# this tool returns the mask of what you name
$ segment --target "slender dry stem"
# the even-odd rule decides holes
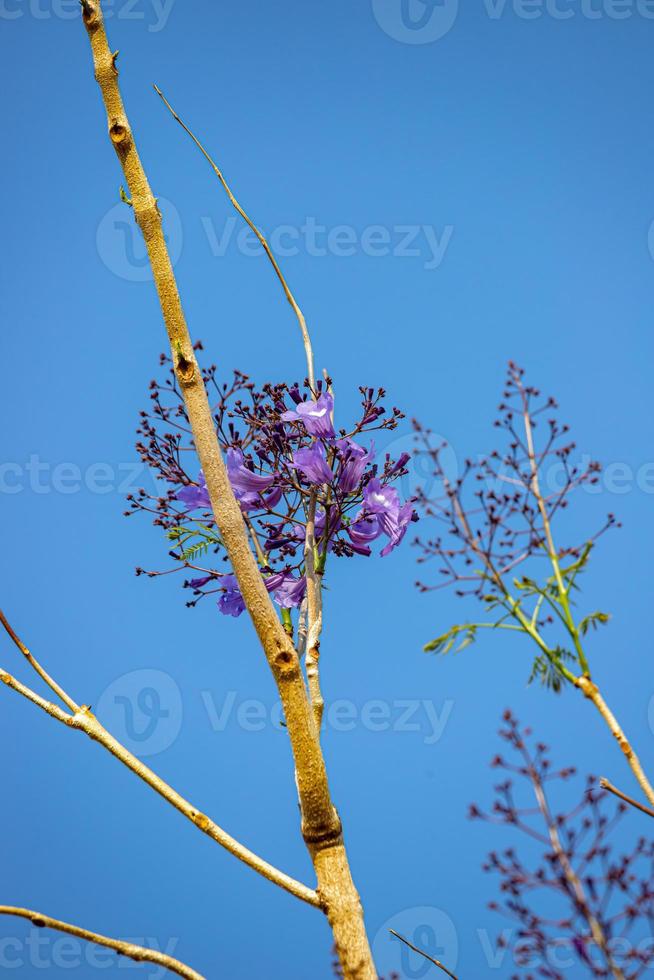
[[[629,805],[654,818],[654,809],[648,807],[629,796],[615,786],[605,777],[600,780],[600,786],[607,791],[611,793]]]
[[[419,955],[423,957],[441,970],[453,980],[457,980],[457,978],[442,962],[437,959],[432,957],[394,930],[390,929],[389,932],[408,947]]]
[[[270,881],[309,904],[319,907],[321,901],[315,891],[290,877],[258,856],[232,837],[218,825],[195,807],[129,751],[108,732],[91,712],[89,706],[76,707],[72,714],[43,698],[4,670],[0,668],[0,681],[64,725],[83,732],[94,741],[100,744],[208,836],[234,856]],[[3,623],[16,645],[22,649],[22,642],[3,616]]]
[[[262,231],[256,226],[234,196],[221,170],[201,142],[175,111],[158,86],[154,85],[156,91],[173,117],[192,140],[210,165],[221,183],[232,205],[254,233],[258,239],[265,253],[272,265],[286,297],[294,312],[299,324],[304,345],[307,365],[307,375],[312,391],[315,391],[314,356],[305,318]]]
[[[117,954],[139,962],[150,962],[188,980],[204,980],[202,975],[173,957],[158,951],[120,940],[114,939],[50,917],[39,912],[19,907],[0,905],[0,915],[15,916],[29,920],[35,927],[52,929],[114,950]]]

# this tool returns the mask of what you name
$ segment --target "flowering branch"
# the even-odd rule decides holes
[[[433,477],[443,490],[438,496],[422,491],[418,497],[425,514],[444,526],[444,536],[415,542],[423,551],[420,561],[440,559],[441,585],[417,584],[423,592],[456,582],[458,596],[474,595],[494,617],[490,621],[458,624],[426,645],[425,650],[445,653],[472,644],[481,628],[509,630],[525,633],[538,649],[531,676],[558,692],[566,682],[578,689],[596,707],[621,749],[647,799],[654,805],[654,789],[627,737],[592,678],[584,641],[589,632],[609,622],[608,614],[598,611],[576,619],[572,597],[579,591],[578,578],[586,568],[595,542],[607,529],[618,525],[611,513],[601,530],[585,542],[557,549],[552,528],[553,518],[567,507],[571,493],[580,486],[597,484],[600,465],[594,461],[582,469],[571,460],[575,444],[567,441],[568,425],[560,425],[555,417],[548,418],[541,444],[537,446],[534,431],[542,413],[558,408],[553,398],[541,402],[538,390],[523,383],[523,371],[511,362],[496,427],[508,434],[508,448],[503,452],[495,451],[477,462],[467,459],[461,476],[449,477],[441,457],[442,446],[433,446],[429,431],[413,422],[421,448],[417,452],[431,462]],[[545,557],[552,574],[515,574],[527,561],[535,566]],[[547,466],[557,466],[561,480],[550,493],[542,490],[542,478],[550,476]],[[548,639],[553,627],[563,634],[564,642]],[[477,485],[469,502],[467,491],[472,478]]]
[[[110,938],[50,917],[41,913],[18,907],[0,905],[0,915],[14,916],[27,919],[37,928],[48,928],[74,936],[83,940],[103,946],[113,950],[118,954],[138,962],[149,962],[164,968],[188,980],[204,980],[201,974],[174,958],[161,952],[127,942]]]
[[[94,741],[100,744],[210,838],[268,880],[311,905],[319,907],[321,902],[316,892],[274,867],[234,839],[219,826],[185,799],[113,737],[101,724],[86,705],[79,706],[53,681],[49,682],[51,687],[70,708],[73,713],[68,713],[55,704],[44,699],[4,670],[0,668],[0,681],[69,728],[81,731]],[[23,653],[27,649],[8,622],[4,614],[0,610],[0,620],[15,644]],[[41,677],[49,676],[30,654],[30,663]]]
[[[310,493],[305,541],[305,568],[307,592],[307,622],[308,638],[305,663],[309,693],[317,729],[320,733],[324,706],[319,677],[320,635],[322,627],[322,588],[321,577],[316,567],[315,519],[316,515],[317,493],[313,488]],[[253,222],[234,196],[221,170],[198,138],[178,115],[156,84],[155,90],[173,117],[189,136],[213,169],[234,207],[257,237],[279,280],[286,297],[296,316],[300,327],[305,350],[309,388],[314,397],[318,395],[315,380],[313,350],[305,318],[287,282],[264,234]]]
[[[213,546],[224,549],[235,574],[228,603],[242,602],[250,616],[279,692],[294,760],[302,821],[302,833],[316,872],[321,908],[328,915],[345,980],[375,980],[376,974],[365,928],[359,896],[353,882],[344,845],[340,819],[332,802],[319,738],[298,655],[287,630],[277,617],[267,586],[280,586],[270,582],[252,550],[240,503],[228,475],[205,384],[187,327],[164,236],[160,214],[138,154],[118,86],[115,56],[110,53],[99,0],[83,0],[83,18],[91,45],[96,76],[107,114],[110,136],[129,187],[134,216],[144,236],[169,340],[174,370],[202,471],[210,512],[215,523]],[[322,465],[321,447],[317,442],[293,463],[315,484],[314,468]],[[392,515],[396,522],[386,521],[386,532],[399,544],[399,509],[393,500]],[[250,482],[244,458],[232,457],[232,467]],[[304,403],[305,418],[323,414],[317,402]],[[402,514],[403,534],[413,512]],[[296,479],[296,489],[303,500],[306,492]]]

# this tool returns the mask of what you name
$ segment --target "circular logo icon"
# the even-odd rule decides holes
[[[406,909],[389,918],[378,931],[373,942],[372,952],[378,972],[384,976],[395,973],[403,980],[419,980],[432,975],[434,965],[395,936],[390,930],[399,934],[420,950],[442,963],[450,972],[455,970],[458,957],[458,936],[452,919],[443,911],[433,907],[424,906]]]
[[[99,699],[96,713],[103,725],[137,757],[153,756],[164,751],[173,744],[180,732],[183,715],[182,699],[179,687],[169,674],[155,669],[141,669],[123,675],[109,685]]]
[[[653,220],[649,227],[648,236],[648,245],[651,258],[654,260],[654,222]]]
[[[152,281],[152,273],[145,243],[141,232],[136,222],[132,208],[127,204],[121,202],[112,207],[102,219],[97,229],[96,240],[97,251],[103,263],[113,274],[127,281],[136,282]],[[164,198],[158,198],[158,206],[161,213],[165,237],[173,267],[178,261],[182,251],[183,233],[180,215],[173,203]]]
[[[373,13],[381,29],[393,39],[406,44],[426,44],[435,42],[446,35],[452,28],[457,18],[459,0],[372,0]]]

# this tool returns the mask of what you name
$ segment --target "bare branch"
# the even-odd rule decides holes
[[[0,622],[14,643],[32,667],[52,690],[69,709],[74,712],[78,710],[79,706],[50,676],[41,666],[10,625],[1,609],[0,610]]]
[[[261,231],[253,222],[235,198],[222,172],[203,145],[174,110],[157,85],[153,87],[174,118],[189,136],[201,152],[212,168],[226,192],[231,203],[257,237],[271,263],[284,291],[285,295],[297,318],[302,335],[306,355],[308,378],[311,388],[315,392],[314,362],[311,342],[305,318],[296,301],[265,237]]]
[[[599,712],[616,740],[644,793],[650,803],[654,804],[654,790],[645,773],[639,758],[615,716],[605,701],[597,685],[589,677],[583,676],[576,681],[577,686],[594,705]]]
[[[389,932],[412,950],[423,957],[441,970],[453,980],[457,980],[457,976],[453,973],[438,960],[432,957],[414,945],[394,930],[390,929]]]
[[[320,899],[315,891],[285,874],[242,845],[208,817],[202,813],[131,753],[106,730],[86,705],[82,705],[72,715],[41,697],[5,671],[0,668],[0,680],[58,721],[70,728],[79,730],[101,745],[214,841],[268,880],[311,905],[320,908]]]
[[[118,955],[126,957],[138,962],[150,962],[166,969],[188,980],[204,980],[202,975],[173,957],[158,951],[101,935],[50,917],[41,913],[18,907],[0,905],[0,915],[8,915],[28,919],[35,927],[53,929],[114,950]]]
[[[601,778],[600,781],[600,786],[607,791],[613,794],[617,797],[631,806],[652,817],[654,817],[654,809],[644,805],[626,794],[617,788],[605,778]]]

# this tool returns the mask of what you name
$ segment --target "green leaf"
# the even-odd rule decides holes
[[[552,657],[542,654],[535,659],[528,683],[538,680],[544,686],[555,693],[559,693],[568,681],[562,670],[564,660],[575,660],[574,656],[568,651],[558,647],[554,652]]]
[[[424,648],[424,652],[433,652],[443,654],[450,652],[457,642],[459,635],[463,633],[463,638],[454,651],[456,654],[472,644],[476,640],[477,626],[470,624],[455,625],[446,633],[426,644]]]
[[[599,611],[586,616],[579,624],[579,629],[582,635],[586,635],[590,629],[596,630],[599,625],[604,625],[608,623],[610,619],[610,615]]]
[[[132,200],[128,196],[125,191],[123,185],[121,185],[119,191],[121,201],[131,207],[133,207]]]

